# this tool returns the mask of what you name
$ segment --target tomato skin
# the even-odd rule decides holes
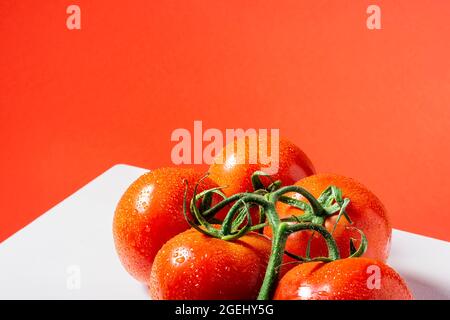
[[[220,186],[228,186],[222,191],[229,196],[240,192],[253,191],[251,180],[251,175],[256,171],[268,171],[270,164],[265,165],[261,163],[261,159],[258,155],[258,163],[251,164],[249,155],[251,138],[244,136],[225,146],[215,159],[209,170],[211,179],[215,181]],[[302,150],[287,139],[280,138],[279,147],[278,172],[272,176],[272,180],[281,180],[284,185],[291,185],[300,179],[315,173],[315,170],[311,161]],[[271,137],[265,138],[257,135],[258,147],[257,151],[261,150],[262,146],[267,146],[269,155],[271,150]],[[245,143],[245,150],[239,150],[238,147],[241,143]],[[264,183],[267,185],[267,179]]]
[[[411,300],[413,297],[404,280],[399,276],[397,272],[382,262],[373,259],[363,258],[348,258],[334,261],[329,263],[319,262],[311,262],[298,265],[289,271],[279,282],[274,294],[274,300]],[[381,279],[377,288],[375,278],[378,271]]]
[[[343,196],[350,199],[350,204],[346,210],[353,223],[351,226],[343,216],[341,218],[333,234],[338,246],[340,252],[341,258],[347,258],[350,254],[350,248],[349,243],[351,238],[358,239],[354,243],[358,248],[360,236],[356,230],[352,230],[348,228],[350,226],[355,227],[363,231],[367,238],[368,242],[367,252],[362,256],[379,260],[385,262],[388,257],[390,249],[390,242],[392,230],[385,208],[381,202],[373,193],[360,183],[353,179],[334,174],[317,174],[298,181],[295,185],[305,188],[317,198],[327,187],[334,185],[342,190]],[[305,256],[307,244],[311,234],[307,231],[305,232],[298,232],[289,236],[286,246],[286,250],[298,255]],[[328,256],[327,248],[324,240],[316,233],[311,243],[311,257]],[[277,211],[281,218],[302,214],[302,211],[282,203],[277,203]],[[332,232],[336,220],[336,216],[328,218],[325,222],[325,226],[328,231]],[[286,194],[296,199],[305,200],[300,194]],[[271,231],[269,227],[264,230],[266,235],[271,236]],[[293,260],[285,255],[284,262],[292,261]]]
[[[145,283],[149,281],[150,272],[154,257],[165,242],[177,234],[190,228],[183,215],[183,198],[186,186],[184,180],[189,183],[188,199],[192,198],[194,185],[204,174],[191,169],[183,168],[160,168],[145,174],[137,179],[124,193],[116,208],[113,223],[113,233],[116,250],[122,263],[127,271],[139,281]],[[208,178],[199,185],[198,192],[218,186]]]
[[[234,241],[226,241],[204,235],[194,229],[190,229],[176,236],[167,242],[157,254],[152,268],[149,286],[150,295],[155,300],[225,300],[232,299],[239,300],[256,299],[258,293],[262,283],[270,253],[271,243],[264,237],[255,233],[250,233]]]

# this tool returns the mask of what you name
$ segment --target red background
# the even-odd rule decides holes
[[[170,165],[171,131],[180,127],[191,129],[194,120],[203,120],[204,128],[281,128],[281,134],[296,142],[311,158],[319,171],[331,171],[355,177],[373,190],[389,209],[394,227],[450,241],[449,127],[450,123],[450,1],[342,1],[274,1],[65,1],[1,0],[0,5],[0,131],[2,151],[0,161],[0,242],[114,164],[125,163],[148,168]],[[366,25],[366,7],[373,3],[380,5],[382,12],[382,30],[367,30]],[[66,7],[77,3],[81,8],[82,30],[66,29]]]

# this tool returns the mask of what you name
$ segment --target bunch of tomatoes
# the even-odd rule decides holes
[[[379,199],[367,188],[353,179],[334,174],[316,174],[312,163],[302,150],[286,139],[280,139],[278,173],[270,175],[264,172],[265,166],[259,160],[249,164],[249,137],[241,137],[225,147],[210,167],[207,175],[194,169],[177,167],[156,169],[140,177],[126,190],[116,208],[113,225],[114,240],[117,252],[124,267],[134,278],[148,286],[152,299],[198,299],[205,300],[228,299],[281,299],[285,300],[302,299],[413,299],[405,281],[392,268],[385,264],[390,249],[391,229],[385,208]],[[268,141],[257,136],[258,147]],[[237,148],[242,142],[245,148]]]

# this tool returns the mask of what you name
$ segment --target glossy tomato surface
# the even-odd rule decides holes
[[[226,241],[204,235],[193,229],[191,229],[176,236],[167,242],[158,253],[153,264],[149,286],[151,298],[159,300],[171,300],[186,299],[191,300],[256,299],[264,276],[271,247],[270,241],[258,234],[254,233],[247,234],[235,241]]]
[[[136,180],[125,192],[117,206],[113,222],[113,232],[116,249],[122,263],[128,272],[140,282],[148,282],[152,263],[157,252],[165,242],[174,236],[190,227],[183,216],[183,198],[186,186],[184,182],[186,180],[189,186],[188,195],[189,202],[192,197],[195,183],[201,179],[204,174],[191,169],[181,168],[160,168],[145,174]],[[215,187],[215,183],[209,179],[204,179],[199,187],[199,191]]]
[[[376,260],[365,258],[347,258],[328,263],[320,262],[313,262],[301,264],[290,270],[279,282],[274,295],[274,300],[409,300],[413,298],[411,293],[404,280],[400,277],[398,273],[382,262]]]
[[[252,136],[245,136],[234,140],[234,142],[225,146],[215,159],[209,170],[211,179],[221,186],[227,186],[224,190],[225,194],[230,195],[241,192],[253,191],[251,180],[252,174],[256,171],[264,171],[272,176],[272,180],[281,180],[284,185],[290,185],[302,178],[314,174],[315,170],[311,161],[302,150],[287,139],[279,138],[278,149],[274,139],[274,149],[272,146],[272,136],[264,137],[257,135]],[[263,182],[266,186],[271,182],[265,177]],[[270,153],[274,150],[274,156]],[[277,148],[279,152],[275,153]]]
[[[361,237],[357,231],[348,227],[355,227],[363,231],[367,238],[368,242],[367,252],[363,256],[384,261],[388,258],[392,231],[385,208],[381,202],[373,193],[360,183],[353,179],[334,174],[317,174],[298,181],[295,185],[305,188],[317,198],[329,186],[334,185],[342,190],[343,196],[350,199],[350,203],[346,210],[353,223],[351,226],[346,219],[342,216],[334,231],[333,235],[337,243],[342,258],[350,256],[350,238],[355,239],[354,243],[357,248],[359,245],[359,240]],[[285,250],[305,257],[307,244],[311,235],[309,231],[297,232],[289,236]],[[315,233],[311,245],[311,257],[328,256],[327,247],[322,237]],[[281,203],[277,203],[277,210],[281,218],[290,216],[303,214],[303,211]],[[336,221],[336,216],[328,218],[325,222],[325,226],[328,231],[332,232]],[[290,197],[306,201],[300,194],[286,194]],[[267,227],[264,234],[271,236],[271,230]],[[292,260],[285,255],[285,263]]]

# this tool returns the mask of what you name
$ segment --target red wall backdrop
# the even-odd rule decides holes
[[[377,193],[389,209],[394,227],[450,241],[450,165],[450,40],[450,1],[356,1],[352,0],[226,1],[65,1],[1,0],[0,5],[0,127],[1,146],[0,171],[0,242],[114,164],[125,163],[148,168],[170,165],[170,134],[176,127],[192,128],[193,120],[203,120],[204,127],[227,128],[280,128],[282,134],[304,148],[320,171],[332,171],[357,178]],[[372,3],[380,5],[382,12],[382,30],[367,30],[366,25],[366,7]],[[66,7],[74,3],[81,7],[82,30],[67,30],[66,25]]]

